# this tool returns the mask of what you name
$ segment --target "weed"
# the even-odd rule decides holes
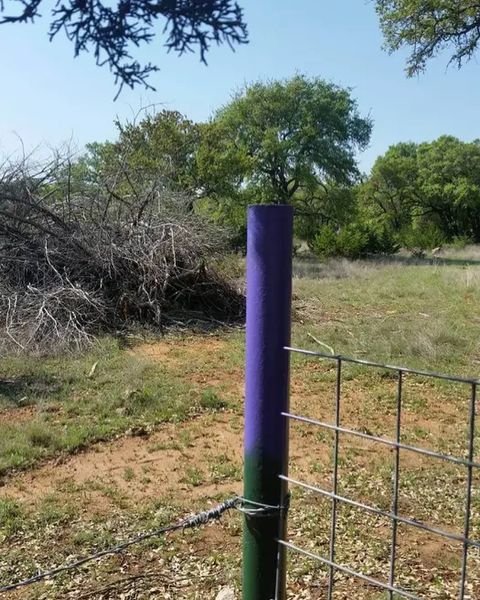
[[[135,477],[135,472],[132,467],[126,467],[124,470],[124,472],[123,476],[125,480],[126,481],[128,482],[132,481]]]
[[[218,396],[216,392],[213,389],[209,388],[202,391],[199,402],[200,407],[205,410],[218,411],[226,409],[228,406],[227,402]]]
[[[225,454],[220,454],[213,459],[209,466],[213,482],[216,483],[223,481],[239,481],[242,477],[242,472],[240,467],[236,464]]]
[[[2,532],[4,536],[10,536],[22,530],[25,523],[26,513],[24,507],[18,502],[8,498],[6,499],[0,499],[0,532]]]
[[[185,469],[185,474],[181,481],[195,487],[205,484],[205,476],[202,470],[196,467],[190,466]]]

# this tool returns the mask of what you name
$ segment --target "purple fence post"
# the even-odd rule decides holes
[[[288,422],[280,413],[288,411],[289,397],[289,354],[283,347],[290,345],[293,218],[293,208],[285,205],[258,205],[249,207],[247,235],[247,297],[245,430],[244,497],[251,502],[273,506],[285,506],[287,485],[279,479],[279,474],[287,474],[288,458]],[[286,534],[286,511],[272,511],[270,515],[246,516],[244,529],[243,600],[283,600],[285,596],[285,550],[275,541]],[[254,504],[247,508],[256,508]]]

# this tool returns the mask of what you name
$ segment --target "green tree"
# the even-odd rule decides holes
[[[301,239],[307,241],[311,247],[321,227],[327,227],[336,230],[352,222],[358,217],[357,202],[357,186],[345,186],[331,184],[319,187],[315,197],[304,197],[298,193],[294,200],[296,217],[295,222],[295,234]]]
[[[93,173],[101,174],[103,179],[115,180],[116,188],[123,183],[123,189],[127,190],[134,183],[143,187],[159,183],[171,190],[194,194],[196,189],[196,166],[195,155],[199,141],[199,126],[177,111],[164,110],[154,114],[149,114],[139,122],[126,123],[116,122],[118,138],[115,142],[95,143],[88,146],[87,156],[82,158],[84,174]]]
[[[398,231],[411,224],[413,209],[420,200],[417,196],[418,192],[417,179],[418,181],[417,145],[413,143],[399,143],[389,148],[385,154],[377,159],[372,168],[370,176],[360,187],[359,191],[360,203],[367,219],[371,218],[394,230]]]
[[[431,221],[437,225],[449,239],[465,235],[480,242],[480,142],[465,143],[452,136],[442,136],[436,142],[419,144],[417,157],[420,201],[418,208],[423,221]]]
[[[398,144],[389,148],[385,155],[378,158],[372,169],[371,176],[362,186],[360,194],[362,210],[372,218],[378,219],[396,231],[407,230],[419,231],[427,225],[438,229],[446,239],[450,240],[457,236],[466,236],[480,242],[480,142],[465,143],[452,136],[443,136],[433,142],[418,144]]]
[[[412,76],[425,70],[427,62],[444,50],[450,53],[449,62],[456,64],[459,68],[475,55],[480,39],[480,3],[466,0],[375,0],[376,6],[384,36],[386,47],[393,52],[405,46],[412,51],[407,61],[407,75]]]
[[[258,202],[293,203],[297,197],[307,203],[323,197],[325,188],[332,184],[349,185],[358,179],[359,173],[356,162],[356,152],[365,148],[369,142],[372,125],[370,118],[360,116],[356,101],[352,98],[350,90],[338,87],[319,78],[308,79],[304,76],[298,75],[285,81],[260,82],[247,86],[233,97],[232,101],[220,110],[206,127],[197,156],[198,173],[205,190],[211,195],[241,195],[247,193]]]

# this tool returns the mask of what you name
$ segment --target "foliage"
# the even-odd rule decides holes
[[[133,193],[132,187],[151,185],[160,185],[169,190],[194,194],[196,189],[195,176],[195,154],[199,140],[199,125],[195,123],[177,111],[164,110],[145,114],[141,120],[124,123],[117,120],[115,124],[118,132],[118,139],[114,142],[89,144],[87,154],[78,162],[77,169],[83,164],[85,168],[79,171],[79,182],[85,181],[85,177],[90,173],[105,180],[115,178],[115,187],[127,193]]]
[[[364,209],[369,216],[381,222],[397,231],[411,223],[411,211],[416,198],[417,162],[417,146],[412,143],[400,143],[389,148],[384,156],[379,157],[374,164],[369,178],[360,186],[359,197]]]
[[[165,45],[168,51],[176,51],[179,55],[199,49],[200,59],[204,62],[211,43],[219,44],[225,42],[230,46],[247,42],[247,32],[241,7],[232,0],[178,0],[172,3],[158,0],[118,0],[112,3],[101,0],[67,0],[63,2],[56,2],[51,10],[51,20],[49,34],[50,41],[62,31],[73,44],[75,55],[92,51],[98,66],[108,65],[119,85],[118,95],[125,84],[132,89],[137,83],[154,90],[147,82],[149,75],[159,69],[151,63],[143,65],[131,57],[130,48],[153,42],[157,22],[163,19],[165,23],[163,30],[166,35]],[[3,0],[0,4],[0,24],[23,23],[32,22],[41,17],[40,10],[46,3],[42,0],[22,0],[19,12],[4,14],[11,8],[17,7],[19,3],[14,0]]]
[[[476,241],[480,241],[480,140],[469,143],[462,142],[454,137],[443,136],[430,144],[421,144],[418,149],[419,180],[421,184],[420,192],[424,199],[421,204],[426,218],[430,217],[439,227],[449,239],[457,235],[467,235]]]
[[[337,236],[335,231],[330,226],[326,225],[321,228],[314,238],[311,245],[314,253],[323,258],[328,258],[334,256],[338,253]]]
[[[460,67],[475,55],[480,39],[480,4],[466,0],[413,0],[376,0],[376,5],[387,48],[391,51],[395,51],[403,47],[407,47],[412,50],[407,62],[407,72],[410,77],[425,70],[427,62],[441,52],[447,50],[451,53],[450,62]]]
[[[465,249],[468,245],[472,243],[472,241],[469,237],[464,235],[459,235],[461,236],[455,236],[452,241],[450,245],[452,248],[457,250],[461,250]]]
[[[246,237],[246,210],[248,205],[261,202],[289,202],[295,205],[298,231],[304,239],[311,241],[321,225],[327,224],[339,226],[353,220],[357,200],[350,184],[360,176],[356,164],[355,151],[367,145],[371,129],[371,120],[361,118],[349,91],[317,79],[296,76],[289,80],[255,84],[247,87],[240,93],[208,123],[195,123],[177,111],[148,112],[126,124],[117,121],[118,139],[114,142],[90,144],[86,155],[69,167],[69,185],[77,191],[88,192],[89,186],[98,186],[99,181],[114,183],[117,192],[132,196],[139,187],[147,192],[150,186],[188,194],[189,208],[232,230],[235,235],[230,239],[236,249],[244,248]]]
[[[371,176],[361,187],[359,195],[363,210],[370,218],[377,219],[398,232],[409,228],[419,232],[428,224],[432,224],[439,229],[445,239],[450,242],[455,236],[465,236],[476,241],[480,241],[480,142],[465,143],[451,136],[443,136],[433,142],[418,144],[398,144],[388,149],[384,156],[378,158],[372,169]]]
[[[332,228],[342,227],[358,218],[357,203],[357,195],[355,187],[330,184],[319,188],[315,197],[309,197],[299,194],[294,198],[295,216],[295,234],[310,245],[321,228],[326,225]]]
[[[440,247],[446,242],[445,236],[443,234],[435,224],[431,223],[418,227],[410,227],[401,232],[400,238],[403,246],[408,249],[411,250],[414,255],[422,256],[425,252],[425,251]]]
[[[399,247],[391,231],[384,227],[375,226],[371,224],[359,222],[354,222],[347,225],[336,232],[329,226],[323,226],[315,237],[312,244],[312,249],[320,258],[327,258],[335,256],[340,256],[352,259],[356,259],[375,254],[392,254],[398,251]]]
[[[319,189],[331,182],[346,186],[359,177],[354,153],[368,144],[372,125],[369,118],[362,118],[350,91],[321,80],[298,75],[288,80],[255,83],[246,87],[234,96],[231,102],[217,112],[213,121],[206,125],[198,153],[198,175],[211,195],[234,197],[247,192],[259,202],[291,203],[298,194],[308,201],[313,201],[319,196]]]

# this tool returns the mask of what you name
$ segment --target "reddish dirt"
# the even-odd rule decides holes
[[[219,493],[232,488],[232,481],[212,483],[211,470],[217,456],[223,455],[241,470],[243,435],[243,421],[241,415],[230,412],[202,415],[193,420],[179,424],[166,424],[148,437],[127,437],[94,446],[83,453],[52,462],[23,474],[18,474],[10,478],[0,490],[0,494],[33,502],[56,490],[67,489],[72,486],[82,487],[90,500],[95,497],[97,510],[109,507],[111,500],[102,489],[115,489],[128,500],[134,501],[166,494],[204,496]],[[243,373],[240,367],[231,369],[217,368],[228,348],[228,341],[214,336],[177,339],[172,338],[159,342],[136,346],[130,352],[160,361],[180,375],[188,367],[185,378],[202,386],[222,386],[225,394],[243,400]],[[297,475],[303,474],[318,481],[318,476],[312,474],[312,464],[321,463],[327,465],[323,477],[328,477],[332,440],[330,434],[320,441],[317,436],[318,429],[307,425],[297,427],[294,423],[292,427],[291,460],[291,472]],[[292,411],[331,421],[333,416],[334,384],[317,381],[294,372],[292,378]],[[360,388],[349,389],[348,384],[344,388],[344,401],[342,411],[342,424],[362,430],[364,422],[374,428],[369,415],[359,415],[358,406],[373,402],[369,392]],[[342,450],[349,449],[355,453],[355,463],[358,468],[365,468],[383,462],[392,449],[384,445],[356,438],[343,438]],[[448,428],[445,423],[451,420],[451,408],[441,407],[436,413],[450,413],[443,423],[422,418],[417,414],[405,412],[404,424],[422,426],[437,437]],[[402,465],[415,468],[422,465],[417,454],[402,454]],[[394,413],[382,422],[382,431],[372,431],[378,435],[389,435],[394,426]],[[16,411],[17,418],[24,420],[34,417],[35,407],[24,407]],[[307,363],[306,369],[314,376],[317,371],[325,372],[325,366],[317,362]],[[198,484],[189,483],[188,470],[199,469]],[[6,414],[11,421],[11,411],[0,413],[0,421]],[[239,488],[238,481],[233,487]]]
[[[68,491],[76,488],[95,510],[102,512],[114,501],[110,490],[115,490],[116,499],[123,498],[128,501],[137,502],[143,499],[170,495],[194,497],[212,496],[239,487],[238,482],[215,482],[212,472],[220,455],[225,463],[240,464],[242,434],[240,425],[232,424],[232,415],[227,413],[203,415],[193,420],[179,425],[169,424],[147,437],[127,437],[94,446],[84,453],[69,457],[61,462],[53,461],[34,470],[12,477],[1,489],[1,495],[33,503],[54,492]],[[193,469],[199,470],[198,482],[192,483],[195,476],[188,473]]]
[[[131,350],[132,354],[143,356],[166,365],[174,372],[184,376],[189,382],[204,386],[216,386],[224,384],[228,384],[228,392],[243,395],[244,377],[243,371],[240,367],[227,369],[225,365],[225,355],[229,352],[228,343],[226,339],[213,336],[201,337],[177,339],[173,338],[160,342],[141,344]],[[221,363],[222,369],[218,368]]]
[[[26,421],[31,420],[35,417],[37,412],[37,408],[33,406],[24,406],[26,407],[13,408],[7,409],[0,412],[0,423],[9,423],[16,422],[18,423]]]

